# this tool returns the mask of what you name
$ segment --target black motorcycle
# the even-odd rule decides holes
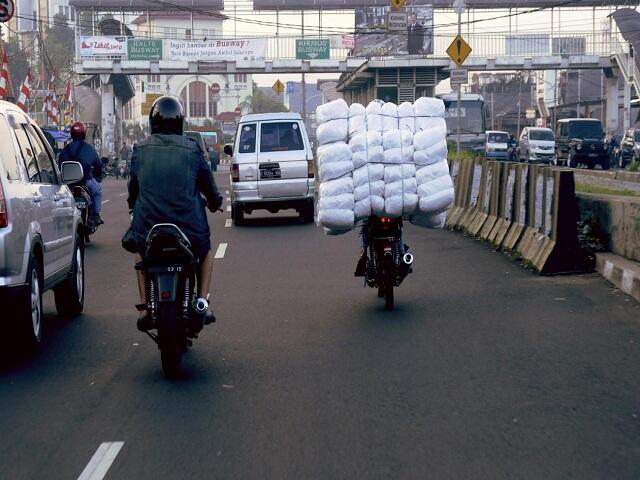
[[[147,309],[157,333],[145,331],[157,344],[160,350],[163,371],[168,378],[174,378],[180,373],[182,355],[192,344],[191,338],[196,338],[204,323],[207,307],[196,305],[196,276],[198,261],[192,251],[190,242],[181,230],[174,224],[157,224],[152,228],[147,237],[143,259],[135,268],[144,271],[147,284]]]
[[[70,187],[74,198],[76,207],[80,211],[82,222],[80,228],[80,232],[86,244],[90,242],[90,236],[96,232],[97,226],[94,222],[89,213],[91,209],[92,201],[88,189],[82,184],[75,184]]]
[[[367,285],[378,290],[378,296],[385,299],[385,310],[390,311],[394,309],[394,287],[398,287],[412,270],[411,267],[414,259],[412,254],[407,252],[408,248],[402,241],[402,219],[385,217],[371,216],[363,228],[363,233],[367,247],[367,263],[365,279]]]

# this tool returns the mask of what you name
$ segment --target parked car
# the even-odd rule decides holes
[[[496,159],[508,160],[508,148],[509,136],[508,132],[500,131],[486,131],[485,155],[487,158]]]
[[[84,248],[81,232],[81,217],[67,183],[75,183],[83,178],[82,166],[77,162],[64,162],[61,173],[57,166],[53,150],[38,126],[16,106],[0,100],[0,180],[0,272],[0,303],[2,307],[3,326],[18,334],[31,345],[38,345],[43,339],[42,310],[42,295],[45,290],[54,290],[56,309],[61,316],[76,316],[84,309]]]
[[[218,136],[217,132],[213,131],[204,131],[206,132],[201,132],[208,150],[209,155],[211,163],[212,170],[217,172],[217,167],[220,162],[220,146],[218,143]]]
[[[536,163],[545,163],[550,164],[556,162],[555,149],[555,138],[551,129],[538,127],[525,127],[521,133],[519,141],[519,156],[520,161]]]
[[[612,163],[619,168],[625,168],[630,163],[635,160],[640,160],[640,129],[636,128],[631,128],[626,131],[624,136],[619,143],[614,149],[612,153]]]
[[[204,153],[205,158],[210,165],[211,162],[207,148],[203,137],[201,132],[195,131],[184,131],[184,135],[189,138],[196,142],[200,147]]]
[[[244,220],[244,214],[263,209],[273,213],[286,209],[295,209],[302,217],[305,222],[312,222],[314,218],[315,181],[313,155],[305,126],[299,113],[266,113],[246,115],[242,117],[237,128],[236,140],[233,148],[227,145],[224,150],[226,154],[231,155],[231,188],[232,218],[235,225],[241,225]]]
[[[557,165],[564,164],[575,169],[579,165],[585,165],[592,170],[598,164],[605,170],[610,169],[610,157],[609,146],[604,140],[604,135],[601,121],[597,119],[582,119],[575,118],[558,120],[556,130],[556,147]]]

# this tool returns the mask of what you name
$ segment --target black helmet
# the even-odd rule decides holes
[[[162,96],[155,101],[150,109],[149,120],[150,129],[152,134],[170,134],[183,135],[184,113],[181,103],[176,98],[168,96]]]

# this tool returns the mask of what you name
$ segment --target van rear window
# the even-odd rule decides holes
[[[280,122],[278,123],[263,123],[261,127],[260,152],[295,151],[304,150],[304,146],[298,122]]]
[[[238,153],[255,153],[256,135],[256,124],[247,124],[241,126],[240,138],[239,143],[238,149]]]

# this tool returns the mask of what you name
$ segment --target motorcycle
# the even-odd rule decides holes
[[[368,259],[366,268],[365,279],[366,284],[370,287],[378,289],[378,296],[385,299],[385,310],[390,311],[394,309],[394,287],[398,287],[412,270],[413,255],[407,251],[408,247],[402,243],[402,218],[395,218],[371,216],[363,228],[364,242],[366,246]]]
[[[192,339],[197,338],[205,320],[207,306],[196,302],[196,274],[198,262],[191,249],[191,244],[183,232],[175,224],[156,224],[148,234],[145,246],[144,260],[136,265],[136,269],[144,271],[147,284],[147,309],[157,333],[145,332],[156,342],[161,353],[161,363],[166,378],[175,378],[180,372],[182,356],[192,344]]]
[[[85,243],[90,243],[90,236],[96,232],[97,226],[89,214],[92,203],[91,197],[87,188],[81,184],[75,184],[70,187],[74,198],[76,208],[80,211],[82,222],[80,228],[80,232]]]

